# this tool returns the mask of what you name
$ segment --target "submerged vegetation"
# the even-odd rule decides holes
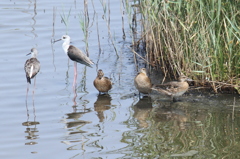
[[[193,78],[198,86],[211,86],[216,93],[225,87],[235,88],[240,94],[240,20],[239,1],[214,0],[212,1],[205,0],[197,1],[186,1],[178,0],[174,1],[158,0],[140,0],[138,5],[141,14],[142,36],[140,40],[146,50],[147,56],[146,56],[151,66],[155,66],[161,69],[165,76],[176,76],[182,73]]]

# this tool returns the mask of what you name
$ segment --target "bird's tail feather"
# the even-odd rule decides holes
[[[27,82],[31,84],[31,80],[30,77],[25,77],[27,78]]]
[[[171,96],[172,94],[172,93],[166,90],[159,88],[153,88],[155,87],[151,88],[151,89],[156,91],[160,93],[161,94],[167,95]]]

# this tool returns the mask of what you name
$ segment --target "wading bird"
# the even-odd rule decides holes
[[[29,86],[30,83],[31,85],[31,79],[34,78],[36,76],[40,69],[40,63],[37,58],[37,56],[38,52],[36,48],[32,48],[30,53],[26,54],[29,55],[31,54],[31,58],[26,61],[24,66],[25,74],[26,72],[26,77],[28,84],[27,92],[28,92]],[[36,79],[36,77],[34,80],[34,86],[35,88]]]
[[[89,58],[86,54],[84,54],[81,50],[76,47],[72,45],[70,45],[70,36],[66,35],[63,35],[61,39],[54,41],[55,42],[62,40],[64,41],[62,45],[62,47],[64,51],[73,62],[74,60],[74,79],[73,86],[77,85],[76,84],[77,74],[77,62],[83,64],[87,66],[92,67],[91,65],[94,64]]]

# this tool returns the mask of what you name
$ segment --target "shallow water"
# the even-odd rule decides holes
[[[127,15],[124,16],[124,27],[127,39],[123,39],[121,10],[126,11],[119,0],[110,1],[110,27],[112,38],[110,38],[102,6],[100,1],[94,1],[94,11],[92,1],[88,1],[90,22],[88,44],[89,57],[97,64],[91,68],[78,64],[77,92],[72,91],[73,77],[73,62],[69,60],[62,50],[62,42],[52,44],[50,40],[59,39],[64,33],[70,35],[72,44],[85,51],[84,35],[80,26],[80,16],[84,11],[83,2],[72,1],[68,2],[50,0],[34,1],[12,1],[2,0],[0,10],[1,15],[0,22],[1,42],[0,49],[1,81],[0,85],[1,109],[1,125],[0,158],[115,158],[164,158],[189,155],[195,158],[235,158],[240,153],[239,144],[239,96],[233,95],[216,95],[196,93],[187,93],[180,102],[172,103],[160,96],[155,94],[150,98],[145,97],[140,100],[135,95],[136,91],[133,82],[136,72],[133,56],[130,50],[131,38]],[[41,63],[41,69],[37,76],[35,89],[33,80],[26,100],[27,84],[23,67],[25,62],[29,57],[25,56],[33,46],[39,50],[38,58]],[[109,96],[99,96],[97,91],[92,84],[98,69],[102,69],[107,77],[111,77],[114,84]],[[68,14],[71,9],[67,28],[61,20],[61,15]],[[162,80],[156,77],[159,73],[151,72],[152,77],[156,83]],[[119,58],[117,58],[112,42],[113,41],[118,51]],[[100,41],[99,48],[98,33]]]

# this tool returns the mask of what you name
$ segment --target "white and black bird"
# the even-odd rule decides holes
[[[31,58],[26,61],[24,67],[25,72],[26,74],[26,78],[28,83],[31,84],[31,79],[35,77],[39,71],[40,69],[40,63],[37,58],[37,56],[38,52],[36,48],[32,48],[30,53],[26,54],[29,55],[31,54]]]
[[[74,60],[74,72],[75,76],[74,81],[77,79],[75,79],[77,75],[77,62],[87,66],[92,67],[91,65],[95,64],[90,60],[88,56],[79,49],[76,47],[72,45],[70,45],[70,36],[66,35],[63,35],[61,39],[54,41],[55,42],[62,40],[64,41],[62,45],[62,47],[64,51],[73,62]]]
[[[64,51],[72,61],[80,63],[90,67],[93,67],[90,65],[94,64],[85,53],[84,53],[79,49],[76,47],[72,45],[70,45],[70,36],[66,35],[63,35],[61,39],[54,41],[55,42],[62,40],[64,41],[62,45],[62,47]]]

